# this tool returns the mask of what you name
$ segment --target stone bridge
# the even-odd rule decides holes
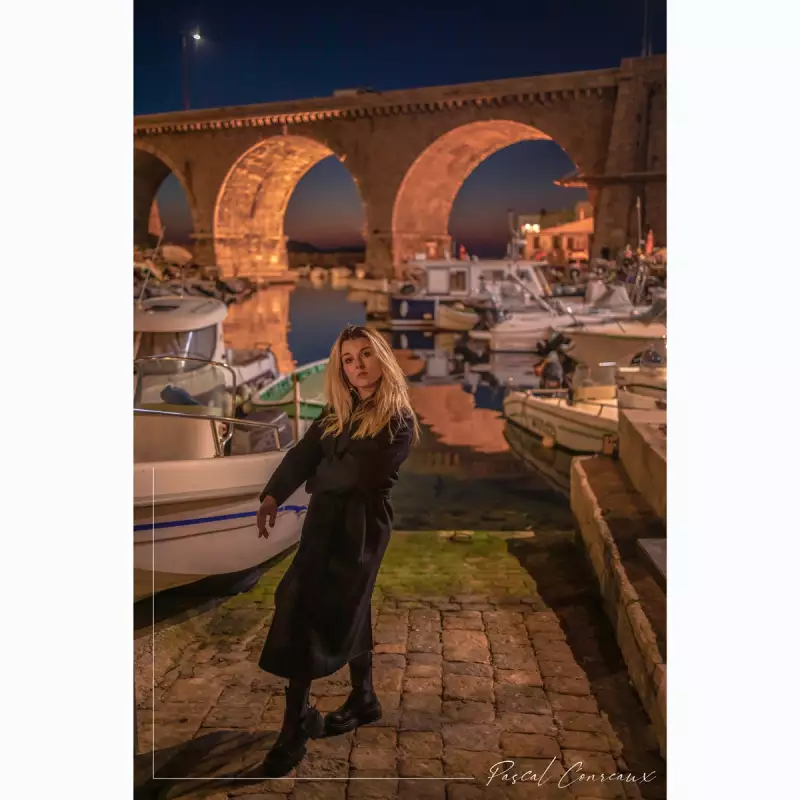
[[[448,222],[453,202],[464,180],[483,160],[500,149],[524,140],[553,139],[571,158],[595,208],[594,252],[604,245],[616,247],[635,240],[637,228],[636,198],[641,196],[644,225],[653,227],[656,244],[666,244],[666,60],[665,56],[624,60],[619,68],[447,86],[141,116],[134,120],[134,241],[145,242],[151,206],[161,182],[172,171],[184,189],[192,215],[197,262],[220,265],[224,274],[270,276],[287,269],[284,216],[291,195],[300,178],[319,161],[333,154],[346,165],[360,191],[366,219],[366,261],[373,274],[388,274],[419,251],[442,257],[449,248]]]

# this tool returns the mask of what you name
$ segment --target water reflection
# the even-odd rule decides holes
[[[293,361],[303,364],[327,357],[337,335],[346,324],[363,324],[366,320],[364,305],[348,301],[347,290],[305,283],[296,285],[276,285],[260,291],[243,303],[230,306],[228,318],[223,325],[226,345],[230,347],[252,347],[257,342],[271,343],[281,370],[290,371]]]
[[[518,530],[553,525],[570,528],[569,510],[560,493],[552,491],[568,478],[568,464],[551,451],[539,454],[543,469],[535,472],[536,454],[519,457],[518,437],[508,436],[502,413],[502,402],[509,385],[517,388],[537,386],[532,357],[518,354],[492,354],[482,343],[474,342],[463,334],[384,330],[384,334],[409,380],[411,400],[423,424],[423,438],[405,465],[396,492],[396,529],[443,529]],[[293,359],[301,364],[326,357],[340,330],[347,324],[365,324],[368,309],[348,290],[302,283],[295,286],[271,286],[241,305],[232,307],[224,328],[228,346],[251,347],[260,342],[270,342],[283,370],[289,368]]]
[[[226,347],[246,349],[252,347],[269,345],[275,354],[280,371],[287,371],[292,367],[293,356],[289,346],[288,335],[290,328],[290,318],[291,296],[295,289],[293,284],[274,286],[256,293],[244,303],[229,306],[228,315],[223,324],[223,333]]]

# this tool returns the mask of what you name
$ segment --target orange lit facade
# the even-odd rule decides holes
[[[525,235],[524,257],[528,259],[545,259],[555,264],[583,259],[588,260],[591,248],[591,238],[594,233],[594,218],[582,206],[577,209],[578,219],[573,221],[546,227],[540,227],[535,223],[525,223],[522,228]]]

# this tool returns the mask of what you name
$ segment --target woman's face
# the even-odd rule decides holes
[[[375,388],[382,375],[382,366],[368,338],[358,338],[343,342],[341,352],[343,368],[350,385],[354,387],[362,397],[368,396]]]

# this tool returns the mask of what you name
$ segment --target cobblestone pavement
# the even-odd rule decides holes
[[[572,536],[518,539],[485,535],[462,545],[431,533],[394,537],[372,606],[376,648],[374,679],[385,712],[382,720],[350,734],[309,743],[309,755],[288,780],[256,781],[251,774],[273,742],[283,716],[283,680],[261,672],[256,664],[271,619],[273,590],[290,559],[267,572],[253,590],[173,628],[175,645],[160,634],[154,691],[149,690],[153,673],[137,669],[140,756],[136,759],[136,797],[274,800],[343,800],[347,798],[390,798],[452,800],[519,798],[665,798],[665,769],[647,720],[632,689],[582,556]],[[346,669],[312,684],[312,699],[323,712],[342,704],[350,688]],[[600,782],[600,776],[615,773],[651,776],[651,783]],[[514,784],[498,775],[487,785],[494,764],[496,772],[525,777]],[[457,593],[440,591],[442,580],[456,585]],[[433,583],[438,592],[422,591]]]

